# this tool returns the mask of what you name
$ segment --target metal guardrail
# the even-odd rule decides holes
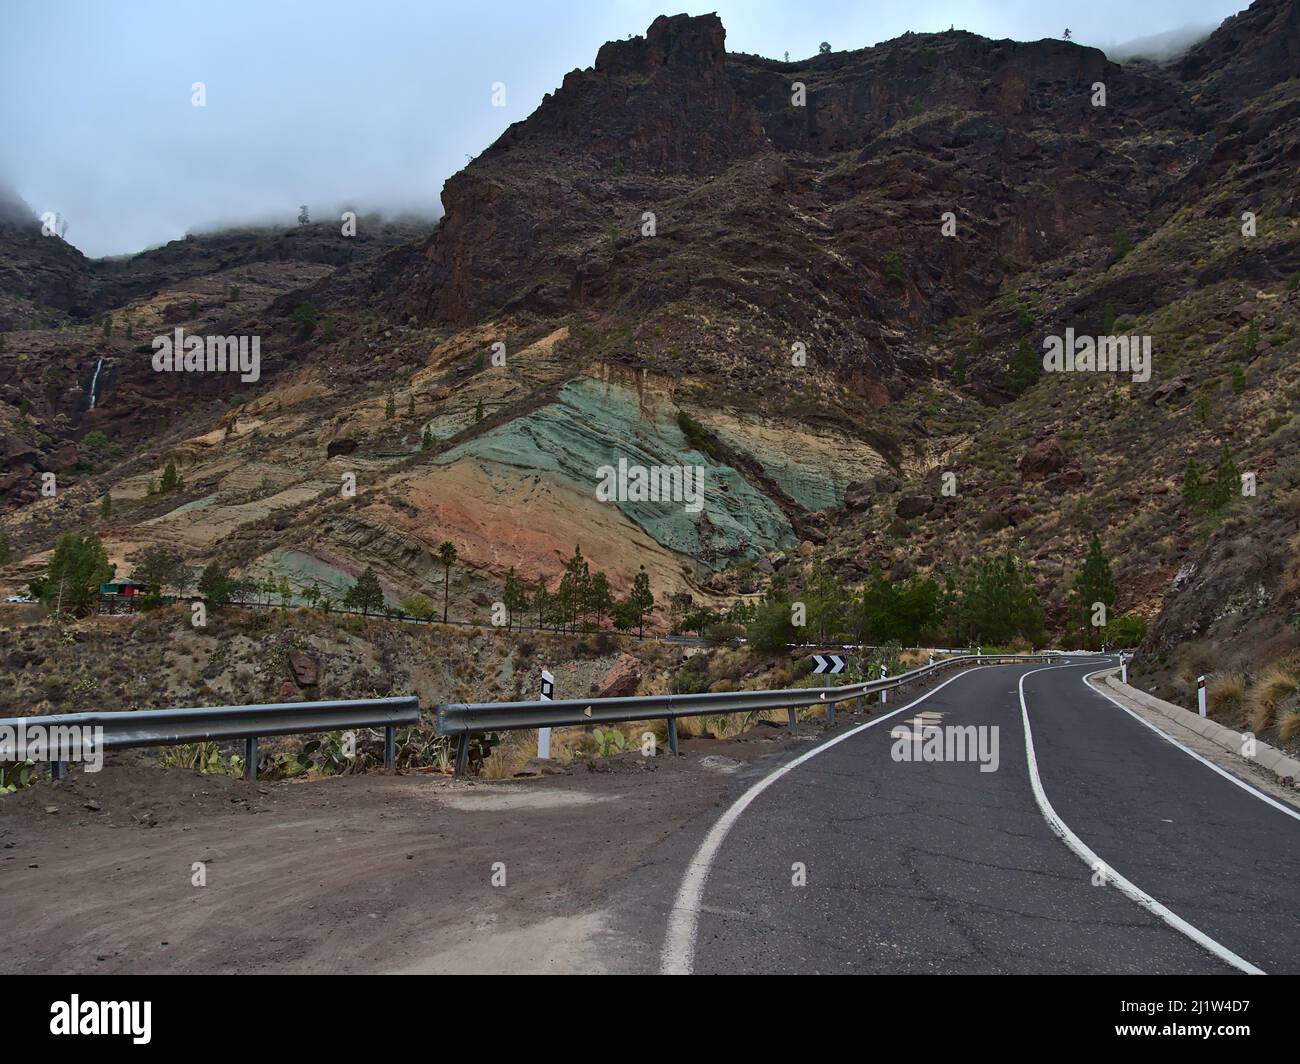
[[[950,665],[1054,660],[1058,653],[965,655],[947,658],[895,676],[832,687],[587,699],[547,700],[471,704],[451,703],[436,706],[437,734],[467,736],[474,733],[664,719],[667,723],[671,753],[678,754],[677,717],[788,709],[791,728],[797,725],[797,709],[817,705],[826,706],[829,719],[834,722],[834,703],[910,684]],[[461,741],[457,752],[456,775],[463,775],[470,743]]]
[[[0,719],[0,734],[19,736],[39,726],[45,735],[84,735],[86,729],[103,729],[94,746],[110,749],[172,745],[218,740],[244,739],[245,746],[245,779],[256,779],[258,737],[264,736],[329,732],[346,728],[383,728],[385,732],[385,766],[392,769],[395,758],[395,728],[420,723],[419,699],[413,695],[386,698],[111,712],[90,712]],[[17,742],[0,744],[0,754],[6,760],[25,760],[25,749]],[[67,761],[56,758],[50,761],[52,778],[62,778]]]

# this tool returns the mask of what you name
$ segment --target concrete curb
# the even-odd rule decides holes
[[[1115,694],[1161,714],[1180,726],[1200,735],[1234,755],[1241,756],[1242,734],[1187,709],[1165,701],[1120,681],[1116,669],[1096,678]],[[1300,786],[1300,761],[1257,739],[1255,757],[1245,759],[1259,765],[1281,778],[1290,777]]]

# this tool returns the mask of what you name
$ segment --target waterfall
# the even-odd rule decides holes
[[[99,358],[91,384],[90,389],[89,409],[94,410],[96,402],[96,391],[97,383],[103,363],[103,358]]]

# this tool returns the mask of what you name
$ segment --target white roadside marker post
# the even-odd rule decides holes
[[[551,728],[543,727],[538,730],[538,759],[550,759]],[[542,687],[541,700],[552,701],[555,681],[553,675],[543,668],[542,675]]]
[[[1122,683],[1127,684],[1128,680],[1128,662],[1127,657],[1121,654],[1121,677]]]
[[[880,678],[883,680],[887,678],[887,667],[883,664],[880,665]],[[887,690],[882,689],[880,693],[882,706],[887,703]]]
[[[1197,691],[1199,715],[1203,717],[1207,717],[1207,706],[1206,679],[1205,675],[1199,675],[1197,681]]]

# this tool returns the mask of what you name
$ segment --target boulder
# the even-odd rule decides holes
[[[302,651],[295,650],[289,653],[288,662],[294,679],[300,687],[309,687],[316,686],[318,682],[318,666],[315,659]]]
[[[846,486],[844,496],[844,506],[851,510],[863,510],[869,508],[872,504],[876,494],[871,482],[856,482]]]
[[[935,502],[932,496],[924,495],[913,495],[900,498],[896,508],[896,514],[900,519],[908,520],[928,514],[934,508]]]
[[[1059,492],[1079,487],[1087,483],[1087,477],[1084,471],[1078,467],[1069,467],[1053,475],[1046,480],[1046,486],[1053,491]]]
[[[76,448],[70,444],[65,444],[52,450],[40,459],[40,466],[44,471],[57,473],[72,468],[77,462],[79,458]]]
[[[640,681],[639,660],[627,653],[620,655],[602,680],[596,698],[626,697],[635,694]]]
[[[1020,458],[1018,465],[1023,480],[1035,480],[1044,479],[1064,469],[1069,463],[1068,456],[1057,438],[1052,435],[1035,445]]]
[[[327,457],[345,456],[353,453],[358,448],[358,441],[350,438],[343,437],[330,441],[327,447]]]
[[[1151,405],[1158,405],[1183,396],[1188,391],[1189,383],[1185,378],[1178,378],[1158,385],[1149,395],[1146,401]]]

